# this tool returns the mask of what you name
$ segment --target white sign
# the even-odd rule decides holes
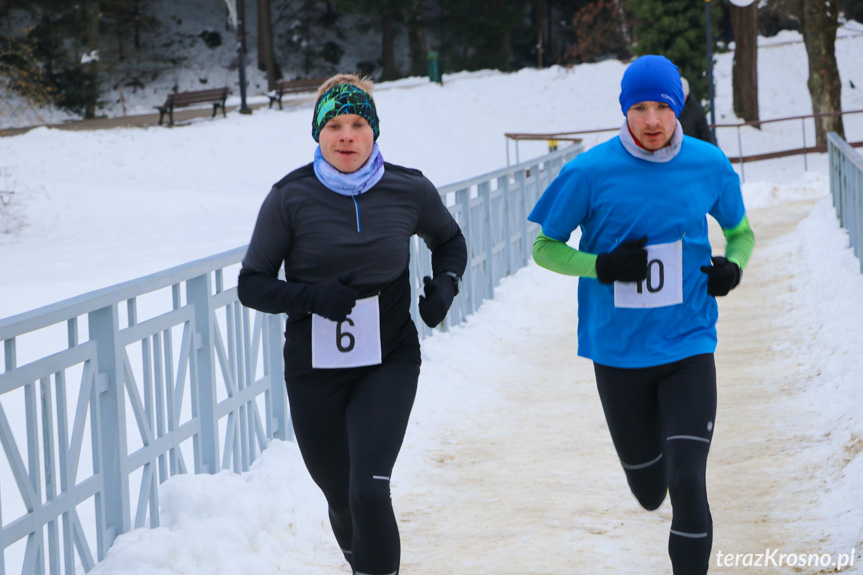
[[[742,7],[746,7],[752,4],[756,0],[729,0],[729,2],[735,6]]]
[[[622,282],[618,281],[614,283],[614,295],[615,307],[622,308],[654,308],[680,304],[683,300],[682,293],[682,239],[678,242],[645,246],[648,253],[648,262],[647,277],[644,281],[636,282]]]
[[[379,298],[375,296],[358,300],[345,321],[339,322],[331,321],[316,314],[312,314],[312,368],[346,368],[381,364],[382,359],[380,329]]]

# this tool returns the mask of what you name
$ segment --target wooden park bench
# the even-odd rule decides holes
[[[282,110],[282,97],[286,94],[291,94],[316,91],[319,86],[327,79],[325,78],[311,78],[309,79],[281,80],[278,81],[274,90],[268,94],[269,100],[269,107],[271,108],[274,102],[278,102],[279,109]]]
[[[165,114],[167,113],[169,117],[169,126],[174,124],[173,112],[175,108],[187,107],[192,105],[209,103],[213,105],[213,110],[212,117],[215,117],[218,108],[221,107],[224,116],[226,117],[225,106],[225,102],[229,91],[227,87],[202,90],[171,93],[167,95],[164,105],[154,107],[160,111],[160,116],[158,124],[162,125]]]

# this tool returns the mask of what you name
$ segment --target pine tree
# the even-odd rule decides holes
[[[24,84],[32,85],[37,81],[42,83],[41,98],[52,96],[55,105],[88,118],[95,116],[103,91],[103,77],[106,66],[101,60],[104,52],[101,48],[116,40],[118,59],[124,59],[124,42],[133,42],[132,47],[138,49],[141,33],[151,30],[157,25],[154,20],[143,15],[144,0],[91,0],[76,2],[69,0],[8,0],[3,15],[7,17],[12,10],[27,11],[34,25],[24,34],[19,31],[6,30],[7,49],[18,53],[18,79],[26,78],[26,83],[6,84],[20,92]],[[20,68],[26,62],[27,70]]]
[[[98,45],[93,46],[93,41],[98,42],[98,37],[93,35],[92,1],[78,4],[64,0],[36,0],[22,4],[19,8],[29,12],[34,25],[27,31],[26,40],[32,48],[32,58],[28,63],[36,68],[28,71],[30,77],[41,76],[54,98],[54,103],[63,108],[78,114],[85,115],[94,113],[99,94],[98,85],[94,82],[98,77],[98,65],[84,56],[94,54],[92,50],[98,50]],[[14,37],[18,32],[10,31],[9,38]],[[82,64],[82,57],[88,62]]]
[[[522,23],[524,10],[530,0],[439,0],[440,8],[439,32],[443,55],[449,69],[460,69],[473,70],[485,68],[503,70],[511,69],[513,34]]]
[[[11,35],[0,39],[0,98],[7,99],[17,94],[22,97],[33,106],[45,106],[53,103],[57,91],[42,71],[35,54],[35,42],[24,35],[20,36]]]
[[[340,44],[332,40],[324,41],[324,29],[329,37],[335,36],[340,40],[345,39],[345,29],[341,19],[342,14],[336,9],[332,2],[321,2],[312,0],[272,3],[276,14],[273,22],[275,51],[285,63],[285,70],[300,70],[299,75],[295,72],[287,72],[286,76],[290,79],[297,77],[315,77],[343,71],[356,71],[344,66],[341,61],[345,51]]]
[[[637,55],[656,54],[665,56],[677,65],[682,76],[686,77],[689,82],[691,91],[696,98],[702,100],[708,98],[707,76],[706,35],[705,10],[704,3],[691,0],[627,0],[626,4],[635,19],[633,52]],[[717,22],[720,15],[718,7],[711,5],[713,23]],[[718,36],[714,32],[713,39]]]

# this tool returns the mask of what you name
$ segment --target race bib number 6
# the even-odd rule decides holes
[[[316,314],[312,314],[312,368],[346,368],[381,364],[381,343],[380,330],[379,299],[376,295],[368,298],[357,300],[356,305],[344,321],[339,322],[331,321]]]
[[[614,303],[616,308],[656,308],[674,305],[682,303],[682,239],[676,242],[646,246],[648,256],[647,277],[644,281],[636,282],[614,282]]]

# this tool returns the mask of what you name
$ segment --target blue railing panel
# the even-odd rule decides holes
[[[855,255],[860,261],[860,270],[863,274],[863,156],[835,133],[830,132],[828,136],[828,148],[830,171],[830,187],[834,206],[841,226],[848,230],[850,243]]]

